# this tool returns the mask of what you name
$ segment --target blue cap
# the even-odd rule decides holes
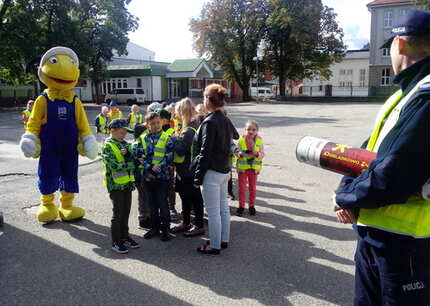
[[[126,120],[118,118],[116,118],[109,123],[108,127],[109,129],[113,129],[124,128],[128,132],[133,133],[134,131],[133,129],[129,128]]]
[[[392,42],[396,36],[420,36],[430,34],[430,11],[414,10],[410,10],[400,21],[397,25],[392,28],[391,32],[392,36],[379,48],[389,48]]]
[[[110,105],[110,107],[115,106],[117,106],[117,104],[115,100],[111,100]]]

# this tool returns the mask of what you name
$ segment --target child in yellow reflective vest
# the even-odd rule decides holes
[[[113,206],[113,214],[111,222],[112,250],[118,253],[128,253],[128,248],[138,248],[139,244],[132,239],[129,235],[129,230],[128,223],[132,199],[132,192],[134,188],[135,180],[134,173],[135,163],[131,145],[125,139],[128,130],[127,123],[124,119],[113,119],[109,125],[110,136],[106,141],[102,147],[102,151],[101,155],[103,163],[106,167],[105,174],[105,178],[104,182],[108,190]]]
[[[27,103],[26,109],[23,111],[22,112],[21,120],[23,124],[25,129],[26,129],[27,123],[30,117],[34,102],[33,100],[29,100]]]
[[[133,129],[134,129],[137,124],[142,124],[144,119],[143,114],[140,113],[140,107],[137,105],[135,104],[131,106],[131,112],[128,117],[127,122],[129,127]]]
[[[239,138],[237,157],[238,157],[237,164],[239,187],[239,207],[237,210],[237,215],[240,216],[243,214],[245,206],[245,197],[247,182],[249,187],[249,212],[251,216],[256,214],[255,204],[256,196],[256,187],[258,176],[262,167],[262,160],[264,156],[264,147],[262,138],[258,135],[259,127],[258,123],[254,121],[247,121],[245,128],[245,135]]]

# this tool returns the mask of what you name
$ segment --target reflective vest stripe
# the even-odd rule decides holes
[[[135,181],[135,179],[133,173],[128,171],[122,170],[117,171],[113,169],[111,175],[115,184],[124,185]],[[121,153],[120,149],[113,143],[109,142],[105,142],[104,146],[109,145],[111,148],[114,154],[117,161],[118,162],[125,162],[124,156]],[[105,174],[104,183],[106,186],[106,171],[103,173]]]
[[[97,117],[99,121],[101,132],[102,130],[102,133],[108,134],[109,132],[107,126],[107,121],[105,117],[101,115],[98,115]]]
[[[166,150],[167,142],[169,137],[168,137],[166,132],[163,132],[160,137],[155,146],[154,150],[154,154],[152,160],[152,164],[155,165],[160,164],[163,159],[164,159]],[[142,142],[142,146],[145,152],[146,152],[147,148],[147,144],[145,138],[146,134],[145,134],[140,137],[140,141]]]
[[[430,201],[424,199],[413,195],[403,204],[394,204],[375,209],[360,209],[359,217],[357,224],[376,228],[399,234],[410,236],[416,238],[425,238],[430,237]],[[374,130],[366,148],[371,151],[377,152],[382,141],[398,121],[402,108],[409,102],[411,98],[419,89],[422,84],[430,82],[430,75],[422,80],[413,88],[409,94],[404,97],[401,96],[401,91],[393,94],[386,102],[378,115]]]
[[[261,170],[262,166],[262,159],[256,157],[252,158],[248,158],[244,157],[242,158],[238,158],[237,161],[237,168],[240,170],[249,170],[247,169]],[[254,145],[253,150],[256,152],[260,152],[260,149],[263,144],[261,137],[258,137],[254,143]],[[244,136],[239,139],[239,147],[241,151],[245,151],[248,150]]]
[[[176,153],[174,155],[174,163],[181,164],[185,161],[185,155],[183,156],[181,156]],[[181,132],[181,134],[185,132],[188,129],[190,129],[194,131],[195,134],[197,131],[196,129],[190,126],[188,126],[184,128]]]

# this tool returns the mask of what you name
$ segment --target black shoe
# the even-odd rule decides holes
[[[228,247],[228,242],[221,242],[221,248],[223,249],[227,249]],[[210,245],[210,240],[207,240],[206,243],[206,245]]]
[[[139,221],[139,228],[142,229],[151,229],[151,221],[148,219],[142,219],[140,220]]]
[[[128,252],[127,246],[126,248],[123,243],[113,243],[112,246],[112,250],[116,252],[116,253],[123,254],[127,254]]]
[[[220,250],[218,249],[212,249],[214,248],[208,249],[208,245],[204,245],[202,246],[197,248],[197,250],[199,253],[211,255],[220,255]]]
[[[236,212],[237,217],[238,216],[242,216],[244,212],[244,208],[243,207],[239,207]]]
[[[230,193],[232,194],[229,194],[231,200],[234,201],[236,200],[234,199],[236,199],[234,194]]]
[[[183,235],[187,237],[191,237],[200,235],[204,235],[205,233],[204,227],[200,228],[194,224],[188,231],[184,232],[184,234]]]
[[[124,245],[129,248],[134,249],[138,248],[140,247],[139,243],[138,243],[135,241],[130,237],[126,238],[128,239],[124,239]]]
[[[158,229],[151,229],[151,230],[147,232],[144,236],[144,239],[150,239],[159,235],[160,233]]]
[[[172,237],[172,236],[169,231],[164,231],[161,233],[160,240],[163,241],[169,241]]]
[[[249,207],[249,213],[251,216],[255,216],[256,215],[256,211],[255,207]]]

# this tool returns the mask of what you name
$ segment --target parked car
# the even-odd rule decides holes
[[[106,93],[105,101],[108,105],[109,104],[111,100],[115,100],[119,104],[123,103],[127,103],[129,105],[136,104],[140,105],[145,103],[145,93],[143,89],[141,88],[123,88],[121,89],[114,89],[107,94]]]
[[[251,90],[251,96],[257,98],[273,98],[276,96],[270,88],[262,87],[252,87]]]

